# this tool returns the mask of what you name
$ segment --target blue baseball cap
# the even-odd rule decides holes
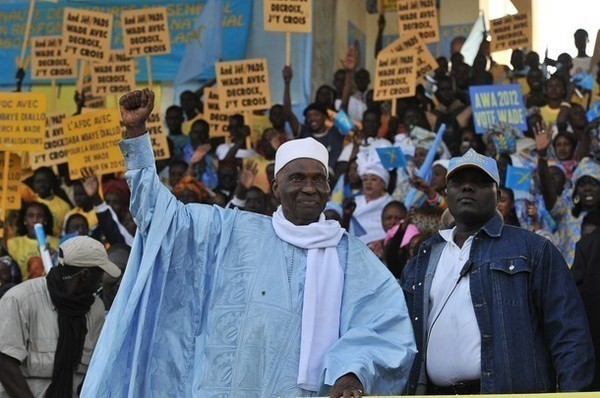
[[[470,167],[480,169],[488,175],[495,181],[497,185],[500,185],[500,179],[496,161],[492,158],[480,154],[471,148],[463,156],[451,158],[447,169],[446,180],[450,178],[453,173],[461,169]]]

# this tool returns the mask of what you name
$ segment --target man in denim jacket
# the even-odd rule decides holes
[[[414,328],[418,351],[407,386],[407,393],[451,394],[548,392],[582,390],[592,381],[594,367],[593,350],[583,307],[563,256],[549,240],[523,229],[505,225],[496,210],[499,179],[496,161],[471,150],[463,156],[451,159],[447,174],[447,203],[457,225],[453,228],[441,231],[421,245],[417,254],[405,267],[401,281]]]

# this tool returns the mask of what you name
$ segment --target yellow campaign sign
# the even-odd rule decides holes
[[[126,56],[123,50],[111,52],[108,63],[94,64],[91,65],[92,71],[91,79],[92,95],[96,96],[117,95],[126,93],[135,89],[135,68],[133,58]]]
[[[30,156],[31,166],[34,170],[44,166],[49,167],[67,162],[67,151],[66,153],[67,140],[64,135],[63,126],[63,120],[68,116],[63,112],[55,112],[47,115],[46,122],[46,128],[44,142],[44,147],[43,151],[37,152],[32,152]]]
[[[40,93],[12,93],[0,92],[0,150],[19,151],[39,151],[43,150],[43,143],[46,123],[45,118],[47,103],[45,95]]]
[[[415,49],[396,52],[380,53],[377,58],[376,63],[374,94],[374,100],[379,101],[414,96],[416,89],[417,53]]]
[[[221,111],[227,113],[266,109],[271,107],[270,91],[268,77],[267,63],[266,59],[250,59],[246,60],[229,62],[221,62],[216,64],[216,73],[219,96],[219,106]]]
[[[111,45],[111,35],[113,27],[113,15],[109,13],[97,12],[85,9],[65,7],[63,16],[62,47],[63,54],[68,57],[87,60],[92,62],[103,61],[107,61],[109,57]]]
[[[91,168],[97,175],[123,171],[125,167],[124,161],[118,146],[118,142],[122,137],[119,111],[115,109],[105,109],[65,118],[63,122],[64,135],[68,139],[67,154],[70,179],[75,180],[81,178],[81,168]]]
[[[229,137],[228,130],[229,118],[230,114],[224,113],[220,111],[218,89],[214,87],[208,87],[204,89],[205,104],[205,108],[207,116],[206,120],[209,124],[209,134],[211,138],[216,137]]]
[[[41,36],[31,38],[31,78],[35,80],[38,79],[53,79],[72,78],[76,76],[76,66],[73,58],[65,57],[62,52],[62,36]]]
[[[423,81],[428,74],[434,71],[437,67],[437,62],[425,44],[420,39],[418,35],[414,34],[405,38],[399,38],[382,50],[383,53],[390,53],[408,50],[411,49],[415,49],[417,53],[417,82]]]
[[[153,8],[146,8],[135,10],[127,10],[121,12],[121,20],[123,31],[123,40],[125,49],[127,54],[132,57],[151,55],[166,54],[171,53],[171,48],[166,7],[157,7]]]
[[[264,29],[267,31],[277,31],[303,33],[309,33],[312,29],[312,19],[311,14],[312,4],[312,0],[264,0],[263,7]]]
[[[8,210],[17,210],[21,208],[21,198],[19,192],[19,185],[22,177],[21,168],[21,160],[18,155],[11,153],[10,154],[8,176],[7,197],[6,206]],[[0,164],[3,165],[6,152],[0,152]],[[4,176],[3,171],[3,167],[0,167],[0,182],[2,181]],[[2,184],[0,183],[0,197],[2,197]],[[0,213],[4,215],[4,212]]]
[[[496,19],[490,20],[490,34],[492,38],[491,45],[491,51],[498,51],[517,48],[529,48],[531,45],[531,27],[529,17],[527,13],[518,13],[520,14],[511,15]]]
[[[380,13],[385,12],[391,12],[396,10],[397,2],[397,0],[378,0],[378,10]]]
[[[146,127],[149,132],[155,159],[158,160],[169,159],[171,156],[168,145],[167,136],[164,130],[164,127],[160,112],[155,109],[150,115],[146,123]]]
[[[439,42],[439,24],[435,0],[397,0],[397,17],[400,37],[417,33],[424,43]]]

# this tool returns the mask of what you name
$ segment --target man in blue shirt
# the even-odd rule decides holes
[[[158,181],[145,122],[153,107],[154,94],[148,89],[127,94],[119,101],[128,139],[120,143],[128,168],[126,176],[132,192],[131,208],[138,230],[125,276],[107,319],[82,392],[83,396],[236,396],[314,396],[319,395],[360,397],[364,393],[396,395],[403,390],[415,352],[412,329],[401,290],[392,276],[366,247],[343,231],[337,222],[326,221],[322,213],[329,194],[327,179],[328,150],[312,138],[286,142],[276,151],[273,190],[281,205],[272,217],[198,204],[183,205]]]

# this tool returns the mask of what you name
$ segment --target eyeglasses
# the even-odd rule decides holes
[[[63,276],[62,279],[63,281],[68,280],[70,280],[74,278],[80,274],[86,271],[85,267],[84,269],[75,273],[71,275]]]

